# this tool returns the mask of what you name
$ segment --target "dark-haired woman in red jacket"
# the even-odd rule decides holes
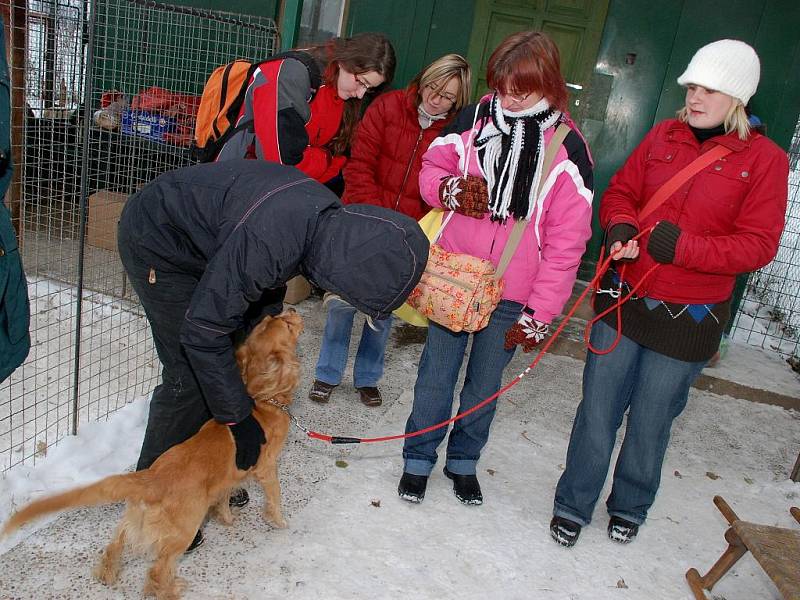
[[[423,154],[452,118],[467,102],[471,87],[471,70],[465,59],[457,54],[448,54],[436,60],[417,75],[407,88],[382,94],[373,101],[357,128],[350,157],[344,170],[345,189],[342,202],[372,204],[393,209],[419,220],[430,208],[420,197],[418,179]],[[314,381],[308,397],[317,402],[327,402],[333,390],[341,381],[346,364],[355,308],[335,298],[328,303],[329,312]],[[368,406],[381,405],[382,398],[377,385],[383,373],[385,348],[391,326],[391,318],[364,326],[354,367],[354,383],[360,394],[361,401]]]

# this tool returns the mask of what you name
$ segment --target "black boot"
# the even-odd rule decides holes
[[[193,552],[200,546],[204,543],[204,538],[202,530],[198,530],[194,538],[190,544],[184,552],[184,554],[189,554]]]
[[[481,505],[483,502],[482,492],[476,475],[461,475],[452,473],[445,466],[444,474],[453,481],[453,491],[458,500],[464,504],[469,505]]]
[[[419,503],[424,499],[428,478],[428,476],[416,475],[404,472],[398,486],[398,495],[405,500],[414,503]]]
[[[624,544],[630,543],[636,536],[638,532],[639,525],[617,516],[612,515],[609,521],[607,530],[609,539]]]
[[[246,489],[240,488],[232,492],[229,498],[229,506],[239,508],[243,507],[249,503],[249,495]]]
[[[550,522],[550,533],[552,538],[558,543],[567,547],[571,547],[575,545],[582,529],[581,525],[569,519],[555,515]]]

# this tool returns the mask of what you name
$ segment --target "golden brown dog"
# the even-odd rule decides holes
[[[256,400],[253,414],[263,428],[267,442],[256,465],[248,471],[237,470],[235,463],[235,443],[229,428],[212,420],[207,422],[196,435],[167,451],[147,470],[108,477],[94,484],[33,502],[16,513],[3,528],[3,536],[40,515],[68,508],[126,501],[127,509],[112,541],[106,548],[93,574],[107,585],[115,582],[119,572],[121,554],[127,541],[137,551],[153,553],[155,561],[146,578],[145,595],[153,594],[160,600],[171,600],[179,597],[186,583],[175,576],[176,560],[189,545],[210,509],[225,524],[233,523],[228,501],[229,493],[250,476],[254,476],[262,486],[266,499],[264,518],[276,527],[287,527],[281,511],[277,460],[288,433],[289,415],[269,400],[283,406],[291,403],[299,376],[299,363],[296,357],[296,344],[303,327],[302,318],[291,309],[274,318],[267,317],[259,323],[235,355],[249,394]]]

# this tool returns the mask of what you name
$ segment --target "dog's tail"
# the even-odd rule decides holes
[[[147,482],[148,475],[147,470],[125,474],[109,476],[95,483],[42,499],[34,501],[18,511],[11,517],[0,532],[0,538],[8,535],[24,524],[40,516],[69,508],[88,506],[131,500],[146,500],[148,487]]]

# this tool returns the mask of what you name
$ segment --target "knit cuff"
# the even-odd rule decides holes
[[[636,227],[627,223],[620,223],[611,226],[608,228],[605,241],[605,247],[606,253],[610,253],[610,248],[617,242],[621,242],[623,245],[635,236],[637,235],[638,231]]]
[[[657,225],[650,236],[648,243],[647,250],[652,257],[659,263],[668,264],[673,263],[675,257],[676,247],[678,239],[681,234],[681,229],[676,225],[668,221],[661,221]]]

